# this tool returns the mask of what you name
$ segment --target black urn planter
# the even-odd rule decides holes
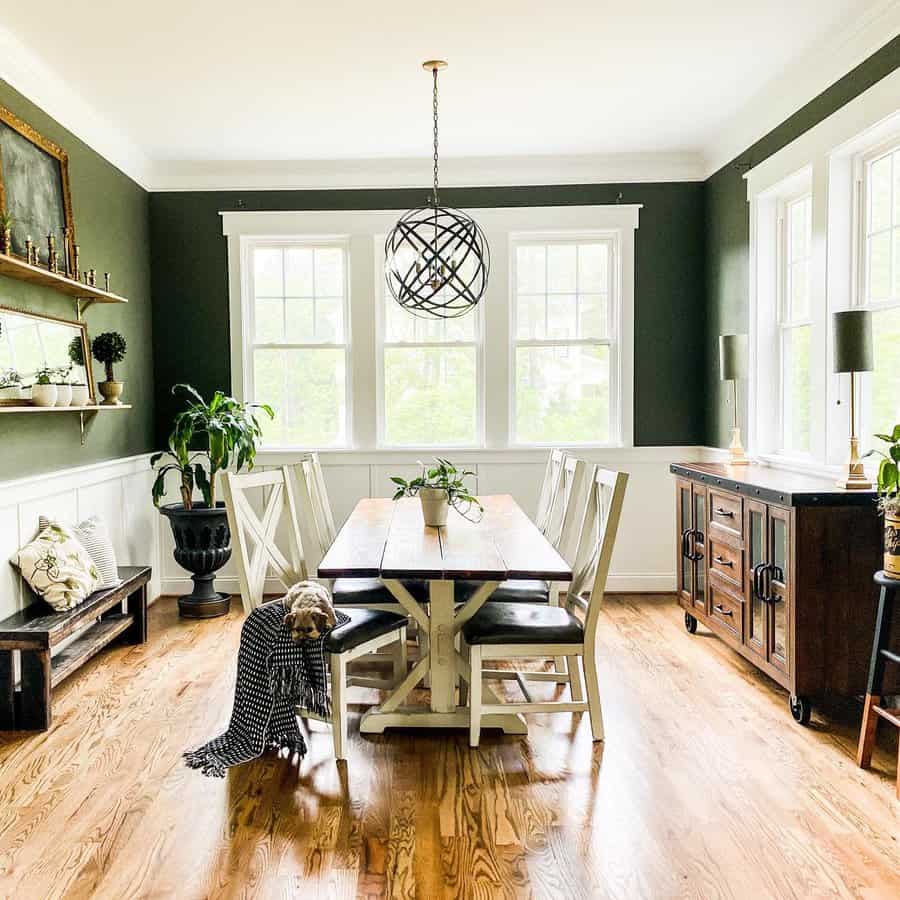
[[[192,573],[194,588],[191,594],[179,597],[178,602],[180,615],[187,618],[210,618],[227,614],[230,606],[230,595],[216,592],[214,584],[215,573],[227,563],[232,553],[230,532],[224,502],[211,509],[203,503],[186,510],[181,503],[165,505],[159,511],[169,519],[175,542],[174,559],[184,568]]]

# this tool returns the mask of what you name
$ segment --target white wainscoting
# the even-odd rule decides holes
[[[583,458],[629,473],[630,477],[608,584],[611,591],[634,592],[667,592],[675,590],[675,489],[668,465],[675,461],[720,459],[721,451],[697,447],[640,447],[636,448],[572,450]],[[342,523],[362,497],[385,497],[393,494],[389,474],[408,476],[418,473],[416,459],[429,459],[435,451],[336,451],[320,453],[336,524]],[[477,472],[477,492],[483,494],[510,493],[530,515],[534,515],[548,450],[455,450],[451,455],[455,462],[462,463]],[[172,558],[173,541],[167,521],[159,517],[159,543],[161,550],[162,593],[183,594],[192,588],[189,579]],[[260,452],[258,466],[265,469],[296,462],[299,452]],[[234,566],[229,562],[217,580],[218,589],[236,594],[240,591]],[[173,478],[171,502],[177,500]]]
[[[64,521],[77,522],[95,514],[102,516],[111,534],[119,563],[123,565],[151,565],[154,571],[148,592],[151,600],[160,595],[161,575],[158,515],[151,503],[152,473],[149,466],[149,453],[0,483],[0,620],[29,604],[30,600],[17,569],[7,562],[17,549],[37,535],[39,515],[56,517]]]

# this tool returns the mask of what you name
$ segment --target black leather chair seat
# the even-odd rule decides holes
[[[505,602],[520,603],[524,602],[539,603],[548,603],[550,596],[550,587],[548,582],[541,580],[508,580],[500,583],[488,599],[489,602]],[[480,582],[463,581],[457,582],[456,601],[461,602],[468,598],[480,586]]]
[[[393,604],[399,606],[396,599],[379,578],[338,578],[333,582],[332,591],[333,601],[336,606],[348,604]],[[427,599],[428,590],[426,582],[402,582],[417,601],[424,603]]]
[[[337,654],[349,651],[374,638],[387,634],[407,624],[408,620],[406,616],[387,611],[363,609],[345,609],[340,611],[350,618],[349,622],[334,628],[326,637],[324,647],[328,652]]]
[[[462,631],[465,641],[470,645],[524,644],[581,644],[584,638],[582,625],[576,617],[564,608],[545,605],[497,602],[485,604],[463,627]]]

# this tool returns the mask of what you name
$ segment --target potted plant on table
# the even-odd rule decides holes
[[[873,449],[867,455],[877,454],[882,457],[878,472],[879,509],[884,517],[884,574],[892,579],[900,579],[900,424],[896,424],[890,434],[878,434],[874,436],[888,445],[887,452]]]
[[[151,464],[157,471],[152,490],[153,502],[169,520],[175,541],[174,557],[179,564],[192,573],[194,588],[191,594],[178,598],[180,615],[191,618],[210,618],[228,613],[230,597],[215,591],[214,575],[231,557],[231,537],[224,503],[217,500],[217,475],[230,466],[236,471],[253,468],[257,449],[262,433],[255,411],[261,410],[274,419],[273,408],[264,404],[244,404],[218,390],[208,403],[191,385],[177,384],[171,392],[186,399],[188,407],[176,415],[167,450],[151,456]],[[172,472],[178,473],[181,502],[160,506],[167,477]],[[202,503],[194,500],[195,486],[202,493]]]
[[[85,367],[84,348],[84,343],[80,335],[73,338],[68,347],[68,355],[73,365],[83,372]],[[72,396],[71,401],[72,406],[80,407],[87,406],[90,400],[90,395],[86,381],[78,381],[71,383]]]
[[[114,376],[113,365],[122,361],[125,357],[127,349],[127,344],[123,336],[116,332],[105,332],[94,338],[91,349],[93,357],[105,367],[106,380],[97,385],[104,399],[102,405],[121,405],[120,398],[124,388],[124,382],[116,381]]]
[[[22,405],[24,398],[21,383],[21,377],[18,371],[12,368],[0,372],[0,405]]]
[[[421,475],[409,481],[399,476],[391,476],[391,481],[398,487],[393,497],[395,501],[405,496],[418,496],[421,503],[425,525],[431,527],[441,527],[446,525],[448,510],[451,506],[463,517],[472,521],[479,521],[483,513],[483,507],[466,486],[465,479],[475,475],[473,471],[459,469],[447,459],[435,458],[436,465],[430,468],[420,462],[422,469]]]
[[[57,387],[54,381],[55,374],[54,370],[48,367],[42,367],[35,372],[35,381],[31,389],[32,401],[35,406],[42,407],[52,407],[56,405],[57,393]]]

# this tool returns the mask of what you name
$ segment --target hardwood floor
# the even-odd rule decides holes
[[[688,636],[672,597],[611,598],[603,611],[600,670],[607,742],[593,746],[587,716],[533,716],[525,739],[485,732],[479,750],[468,750],[466,734],[396,733],[362,740],[356,730],[359,713],[378,693],[352,689],[349,765],[337,767],[326,726],[313,725],[309,756],[298,766],[274,757],[233,770],[225,780],[207,779],[182,765],[180,754],[220,732],[228,720],[241,621],[240,606],[225,620],[180,622],[172,599],[161,599],[151,610],[149,644],[114,649],[96,658],[55,692],[54,728],[46,734],[0,735],[0,896],[26,900],[52,898],[362,897],[739,898],[900,897],[900,804],[894,798],[896,745],[885,727],[868,773],[854,766],[860,707],[814,713],[810,729],[792,723],[783,691],[702,629]]]

